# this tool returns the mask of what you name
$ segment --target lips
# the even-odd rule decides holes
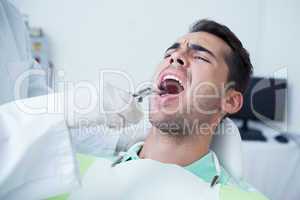
[[[177,95],[184,91],[185,90],[186,80],[185,75],[181,72],[172,72],[168,71],[170,72],[165,72],[161,74],[158,85],[158,88],[161,92],[161,96],[169,94],[170,95]]]

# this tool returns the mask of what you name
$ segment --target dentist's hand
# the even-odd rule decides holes
[[[88,94],[82,91],[68,91],[68,95],[64,96],[70,96],[74,98],[65,98],[65,106],[67,106],[67,114],[66,119],[68,126],[72,128],[88,126],[105,125],[111,128],[121,128],[125,127],[129,125],[138,123],[143,117],[142,108],[133,96],[128,92],[124,90],[119,89],[115,87],[110,84],[106,83],[102,91],[100,89],[100,93],[90,90]]]

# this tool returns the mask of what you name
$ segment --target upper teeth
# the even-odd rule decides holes
[[[163,77],[163,81],[167,79],[173,79],[177,81],[182,85],[182,81],[177,77],[173,75],[167,75]]]

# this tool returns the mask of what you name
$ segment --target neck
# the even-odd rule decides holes
[[[192,134],[188,136],[175,136],[167,134],[161,131],[155,127],[152,127],[148,136],[145,141],[143,148],[140,153],[140,158],[147,158],[165,163],[171,163],[176,164],[181,166],[185,166],[190,164],[204,156],[209,152],[209,147],[212,137],[212,133],[200,134]]]

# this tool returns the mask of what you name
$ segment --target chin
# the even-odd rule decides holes
[[[182,135],[184,131],[183,130],[184,124],[184,120],[181,120],[173,117],[169,118],[161,118],[154,116],[152,117],[150,117],[150,121],[153,127],[154,127],[162,132],[168,134],[166,135],[178,136]]]
[[[169,116],[165,114],[162,112],[157,111],[155,112],[150,112],[149,115],[149,120],[152,124],[155,123],[153,124],[162,123],[160,122],[164,123],[162,122],[167,121],[173,117],[171,116]]]

